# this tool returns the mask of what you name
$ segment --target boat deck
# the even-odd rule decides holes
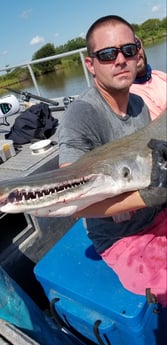
[[[6,214],[0,213],[1,240],[0,253],[0,261],[1,265],[12,278],[38,303],[41,308],[45,307],[46,299],[42,291],[39,293],[40,289],[33,274],[33,267],[42,257],[68,230],[74,223],[74,221],[71,217],[61,218],[39,218],[24,214]],[[49,150],[41,154],[32,154],[30,147],[31,143],[22,145],[16,150],[16,155],[1,163],[0,166],[0,177],[1,181],[30,175],[58,168],[58,154],[57,133],[50,137],[53,144]],[[0,125],[0,140],[4,140],[6,134],[14,124],[16,118],[19,114],[7,117],[7,119],[11,126]],[[56,111],[51,114],[60,121],[63,113],[63,111]],[[24,275],[25,271],[26,278]]]
[[[57,132],[50,138],[54,145],[47,151],[41,154],[33,154],[30,149],[31,143],[20,145],[16,150],[16,155],[10,158],[1,164],[0,165],[0,177],[1,181],[5,179],[10,179],[18,177],[30,175],[37,172],[41,172],[52,168],[53,169],[57,167],[58,150],[57,139]],[[18,114],[7,117],[10,126],[0,125],[0,141],[5,140],[5,135],[9,132],[15,121],[15,119],[19,116],[19,112]],[[58,118],[60,122],[63,111],[57,112],[52,112],[53,117]]]

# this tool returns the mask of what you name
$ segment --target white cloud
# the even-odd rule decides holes
[[[32,39],[30,42],[30,45],[37,45],[38,44],[46,42],[45,41],[44,37],[41,37],[37,35],[38,36],[36,36],[33,38]]]
[[[160,5],[156,5],[152,7],[152,12],[158,12],[161,8],[161,6]]]
[[[31,16],[32,10],[33,9],[28,9],[24,11],[23,11],[20,16],[21,18],[25,19],[29,18],[30,14]]]

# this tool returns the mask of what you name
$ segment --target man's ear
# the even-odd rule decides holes
[[[94,76],[95,74],[93,62],[93,59],[90,57],[85,57],[85,63],[89,72]]]

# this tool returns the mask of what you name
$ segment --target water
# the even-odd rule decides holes
[[[46,98],[66,97],[81,94],[87,87],[87,85],[83,70],[82,65],[77,65],[73,66],[70,66],[69,69],[56,71],[40,77],[37,81],[39,90],[40,90],[40,95]],[[27,81],[23,83],[22,84],[21,91],[28,91],[34,94],[36,94],[36,90],[31,81]]]
[[[166,72],[167,66],[167,41],[165,40],[163,40],[150,45],[146,47],[145,51],[147,56],[148,62],[152,67],[152,69],[155,69],[160,70]]]
[[[48,98],[65,97],[82,94],[81,93],[87,88],[87,84],[84,75],[83,70],[81,65],[70,64],[72,65],[64,70],[63,69],[43,76],[38,79],[38,84],[41,96]],[[145,47],[146,55],[147,53],[148,62],[152,67],[153,69],[157,69],[166,72],[167,52],[166,54],[167,49],[167,45],[166,40],[160,41]],[[29,81],[22,84],[21,91],[28,91],[36,95],[36,91],[31,81]],[[90,75],[90,80],[92,80],[91,77]]]

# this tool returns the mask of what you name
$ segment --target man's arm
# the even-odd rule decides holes
[[[80,211],[73,215],[75,217],[97,218],[104,217],[108,217],[121,213],[138,209],[143,208],[147,206],[144,202],[140,195],[138,191],[134,191],[136,192],[131,192],[122,194],[115,197],[106,199],[102,201],[92,205]]]

